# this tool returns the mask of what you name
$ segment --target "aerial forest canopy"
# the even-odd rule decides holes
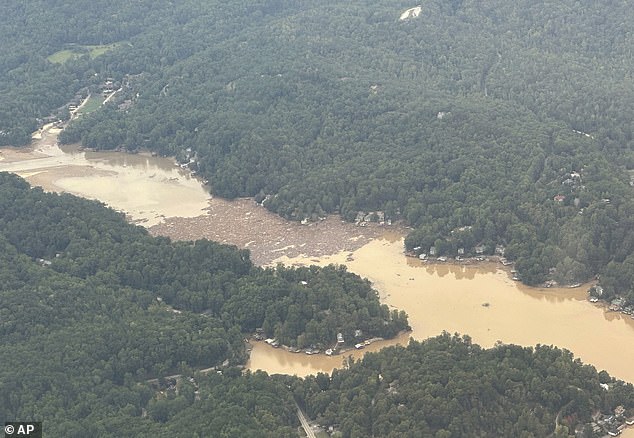
[[[278,214],[294,220],[313,219],[334,212],[352,221],[360,211],[384,211],[386,219],[402,219],[415,228],[405,241],[408,249],[426,253],[433,245],[439,255],[456,255],[461,248],[468,254],[481,244],[490,252],[502,244],[524,282],[535,285],[551,278],[563,284],[579,283],[599,273],[606,296],[620,294],[634,301],[634,204],[631,184],[634,155],[632,132],[633,10],[626,2],[562,0],[558,2],[431,0],[422,4],[420,14],[400,15],[415,4],[399,1],[382,4],[360,0],[348,2],[252,1],[113,2],[96,6],[77,0],[73,2],[32,1],[29,6],[3,5],[0,10],[9,21],[1,30],[13,44],[1,51],[0,88],[2,142],[26,143],[38,117],[45,117],[83,86],[99,93],[98,85],[109,77],[122,86],[113,103],[66,128],[60,140],[101,149],[149,149],[181,159],[210,180],[215,193],[224,197],[252,196]],[[50,20],[31,20],[37,5],[72,25],[62,30]],[[114,48],[92,57],[91,46],[115,44]],[[59,53],[71,50],[65,62],[59,62]]]
[[[339,332],[352,341],[358,329],[366,337],[391,337],[408,328],[405,312],[389,311],[366,281],[340,267],[263,269],[251,265],[248,251],[206,241],[173,243],[167,239],[150,237],[145,229],[127,223],[124,217],[96,202],[67,195],[46,194],[39,188],[32,189],[22,179],[0,172],[0,386],[0,419],[38,418],[53,421],[75,421],[74,428],[90,423],[90,416],[104,410],[106,416],[141,416],[141,405],[145,408],[153,393],[143,384],[149,380],[205,368],[242,365],[247,359],[243,337],[260,327],[286,345],[300,347],[334,345]],[[165,409],[163,400],[149,408]],[[48,436],[72,436],[63,432]],[[158,419],[165,414],[154,413]]]
[[[549,347],[527,348],[504,346],[485,351],[467,339],[444,335],[421,344],[414,342],[407,349],[393,348],[350,364],[350,369],[306,379],[240,371],[246,358],[243,335],[259,326],[288,345],[334,342],[338,330],[352,339],[357,328],[371,336],[391,336],[408,325],[405,315],[382,306],[367,282],[337,267],[264,269],[252,266],[247,251],[206,241],[172,243],[168,239],[150,237],[145,229],[127,223],[124,217],[96,202],[64,194],[43,193],[16,176],[0,174],[0,420],[43,420],[46,437],[118,436],[158,437],[181,436],[184,429],[194,436],[235,437],[296,437],[298,423],[295,403],[300,403],[320,423],[340,431],[343,437],[387,436],[411,436],[411,430],[448,436],[467,436],[527,430],[539,436],[554,431],[557,416],[560,432],[587,423],[594,411],[611,412],[620,405],[628,416],[634,412],[634,388],[572,358],[570,353]]]
[[[345,437],[406,437],[421,433],[427,436],[567,436],[568,431],[583,429],[592,437],[589,423],[596,412],[634,414],[634,388],[574,359],[569,352],[550,347],[529,348],[501,345],[485,351],[465,337],[445,335],[425,341],[366,355],[361,362],[347,361],[349,369],[302,379],[240,370],[245,360],[243,333],[262,325],[288,344],[332,342],[337,329],[352,338],[351,330],[360,327],[370,335],[389,336],[406,327],[406,316],[397,312],[387,313],[368,283],[336,267],[259,269],[250,263],[247,251],[206,241],[172,243],[168,239],[150,237],[145,229],[126,223],[124,216],[96,202],[35,189],[16,176],[0,174],[0,420],[44,421],[45,437],[121,436],[152,437],[190,436],[296,438],[297,432],[296,402],[321,424]]]

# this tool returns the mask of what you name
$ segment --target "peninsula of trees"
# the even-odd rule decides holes
[[[634,414],[634,388],[574,359],[570,353],[550,347],[523,348],[504,344],[485,351],[466,338],[446,335],[368,355],[360,362],[345,360],[349,369],[302,379],[240,370],[246,359],[243,336],[261,325],[287,343],[334,341],[335,332],[361,328],[370,335],[390,336],[407,325],[405,314],[387,311],[367,282],[339,268],[263,269],[252,266],[247,251],[205,241],[173,243],[167,239],[150,237],[145,229],[126,223],[124,217],[96,202],[65,195],[45,193],[17,177],[0,174],[0,421],[43,421],[46,437],[126,436],[157,437],[187,436],[296,438],[297,434],[296,402],[325,427],[343,437],[405,437],[423,433],[427,436],[565,436],[574,429],[587,430],[586,438],[593,436],[588,424],[597,413],[620,412],[621,418]]]
[[[359,212],[382,211],[386,219],[403,220],[414,228],[406,240],[407,249],[423,252],[434,246],[439,256],[503,245],[525,283],[537,284],[549,278],[571,284],[599,275],[604,297],[620,295],[634,303],[634,141],[632,133],[634,8],[624,1],[428,0],[417,15],[401,13],[416,5],[408,2],[251,0],[154,0],[94,2],[86,0],[32,0],[0,4],[0,145],[27,145],[32,132],[48,121],[68,118],[68,103],[78,95],[97,97],[116,90],[111,102],[69,126],[59,139],[99,149],[150,150],[177,158],[211,181],[214,192],[224,197],[251,196],[276,213],[293,220],[314,220],[331,212],[353,221]],[[634,389],[552,347],[524,348],[500,345],[485,351],[465,338],[446,336],[367,356],[347,369],[305,380],[239,371],[246,358],[243,336],[258,327],[290,346],[329,345],[340,331],[350,340],[358,328],[367,336],[390,336],[407,327],[406,315],[382,307],[369,284],[341,268],[261,269],[250,263],[248,252],[206,241],[176,243],[149,235],[98,203],[32,189],[19,178],[0,174],[0,420],[45,420],[46,436],[178,436],[186,428],[192,435],[296,437],[295,401],[314,419],[345,437],[410,436],[411,429],[433,436],[564,436],[577,430],[589,437],[588,423],[595,412],[632,414]]]
[[[140,406],[148,407],[148,389],[137,384],[190,370],[244,364],[247,358],[243,338],[259,327],[285,344],[299,347],[336,345],[338,332],[352,341],[358,329],[367,337],[391,337],[408,328],[405,312],[389,311],[367,281],[338,267],[261,269],[250,263],[248,251],[206,241],[173,243],[167,239],[150,237],[145,229],[127,223],[122,215],[97,203],[72,196],[46,193],[9,174],[0,174],[0,419],[39,419],[74,423],[76,429],[93,415],[117,415],[119,409],[140,414]],[[72,436],[67,434],[52,434],[48,436]]]

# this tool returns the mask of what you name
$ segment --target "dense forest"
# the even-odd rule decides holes
[[[168,239],[150,237],[145,229],[127,223],[122,215],[98,203],[64,194],[45,193],[13,175],[0,175],[0,420],[44,420],[46,436],[180,436],[185,428],[190,436],[249,437],[297,437],[296,402],[305,408],[310,416],[345,437],[400,436],[422,433],[438,436],[477,436],[520,431],[543,437],[553,432],[558,416],[560,433],[584,425],[597,410],[608,413],[623,405],[628,416],[634,406],[634,389],[572,359],[572,354],[549,347],[525,348],[504,345],[485,351],[464,338],[444,336],[404,348],[392,348],[358,362],[346,359],[348,370],[301,379],[240,371],[246,358],[243,337],[259,326],[288,345],[332,344],[339,330],[351,339],[358,328],[367,336],[391,336],[407,327],[406,315],[382,307],[368,283],[338,267],[261,269],[250,264],[248,251],[206,241],[172,243]]]
[[[45,437],[119,436],[152,437],[192,436],[237,437],[297,437],[296,402],[334,435],[343,437],[476,436],[566,436],[570,430],[587,430],[582,436],[593,437],[587,424],[598,410],[609,415],[621,405],[625,415],[634,415],[634,388],[574,359],[570,353],[550,347],[525,348],[503,345],[485,351],[465,338],[448,335],[368,355],[361,361],[346,359],[347,369],[302,379],[241,371],[245,359],[243,335],[274,316],[271,329],[281,334],[303,329],[295,340],[331,336],[331,329],[346,331],[360,314],[364,330],[399,330],[407,323],[404,314],[387,316],[367,283],[337,267],[264,270],[250,264],[247,251],[203,241],[172,244],[168,239],[149,237],[145,229],[126,223],[122,216],[96,202],[32,189],[20,178],[0,173],[0,420],[43,420]],[[345,307],[345,320],[339,320],[339,307]],[[326,309],[326,326],[318,309]]]
[[[628,173],[634,166],[629,108],[632,102],[630,8],[617,1],[607,5],[569,0],[547,5],[530,2],[427,2],[418,17],[399,20],[400,13],[411,4],[400,2],[380,6],[368,1],[300,3],[283,1],[219,4],[190,0],[161,16],[162,2],[153,7],[160,26],[133,20],[137,34],[121,29],[99,42],[130,41],[92,60],[86,57],[49,67],[79,78],[77,84],[93,86],[108,76],[127,84],[118,97],[122,110],[115,104],[77,122],[63,133],[62,140],[97,148],[151,149],[184,160],[211,181],[214,192],[224,197],[253,196],[274,212],[293,220],[312,219],[334,212],[352,221],[359,211],[383,211],[387,219],[402,219],[415,228],[406,241],[407,248],[425,252],[434,245],[438,255],[456,255],[459,248],[470,254],[478,244],[491,253],[498,244],[506,247],[524,282],[534,285],[550,279],[569,285],[599,275],[607,298],[619,293],[634,301],[634,235],[632,190]],[[108,18],[98,9],[85,17],[83,23]],[[76,44],[96,43],[79,32]]]
[[[611,389],[607,392],[600,389],[600,384],[606,384],[611,380],[604,372],[599,373],[592,367],[575,360],[569,352],[546,346],[527,348],[509,345],[500,345],[487,351],[472,343],[469,338],[444,334],[421,343],[413,341],[406,347],[389,347],[377,353],[370,353],[344,371],[335,370],[331,376],[323,375],[308,378],[294,388],[294,395],[305,404],[308,414],[317,418],[325,426],[336,426],[344,437],[485,437],[567,437],[577,431],[584,437],[593,436],[588,424],[596,409],[611,413],[619,403],[625,403],[629,412],[634,406],[632,386],[610,383]]]
[[[125,85],[112,104],[76,122],[63,133],[60,140],[97,148],[149,149],[181,159],[210,180],[214,192],[223,197],[252,196],[276,213],[290,219],[315,219],[332,212],[352,221],[360,211],[384,211],[386,219],[401,219],[415,228],[406,241],[407,249],[426,253],[433,245],[438,255],[472,254],[480,244],[491,254],[497,244],[506,247],[524,282],[535,285],[549,279],[568,285],[600,275],[606,298],[620,293],[634,303],[634,204],[629,172],[634,168],[634,152],[631,127],[632,11],[623,1],[606,4],[568,0],[555,3],[480,1],[427,1],[418,17],[399,18],[411,4],[401,1],[383,5],[361,0],[345,3],[328,1],[184,2],[117,2],[86,8],[82,2],[37,1],[31,7],[4,5],[4,16],[17,18],[1,30],[16,44],[2,53],[4,85],[0,93],[4,143],[25,143],[38,118],[55,109],[83,86],[97,92],[106,77]],[[119,46],[98,56],[74,56],[59,64],[49,60],[57,51],[119,42]],[[67,17],[72,29],[48,29],[57,16]],[[34,29],[34,18],[49,14],[44,26]]]
[[[31,190],[27,183],[18,178],[2,174],[0,180],[0,229],[7,242],[19,255],[27,255],[55,273],[70,278],[129,291],[144,309],[160,303],[177,314],[188,312],[211,318],[221,318],[228,329],[236,329],[240,332],[252,332],[257,328],[263,328],[266,335],[278,338],[281,343],[302,348],[313,344],[321,346],[336,343],[339,331],[352,340],[356,330],[361,330],[364,337],[391,337],[408,328],[405,312],[391,311],[379,302],[378,296],[368,281],[346,272],[345,267],[325,267],[264,269],[252,266],[248,251],[207,241],[172,243],[169,239],[150,237],[144,228],[127,224],[122,216],[98,204],[68,195],[47,194],[38,189]],[[50,302],[51,311],[57,306]]]
[[[148,401],[148,389],[134,383],[195,369],[243,364],[247,358],[243,338],[259,327],[289,346],[335,345],[340,331],[352,340],[356,329],[368,337],[390,337],[408,327],[405,312],[390,312],[367,282],[341,268],[263,269],[252,265],[247,251],[206,241],[174,243],[164,238],[152,238],[143,228],[128,224],[123,216],[98,203],[70,196],[45,193],[15,176],[0,173],[0,345],[0,418],[34,418],[77,420],[75,427],[99,410],[112,415],[139,413],[137,408],[130,410],[127,405],[137,406]]]
[[[526,283],[537,284],[549,278],[568,285],[598,275],[606,298],[619,294],[634,302],[634,140],[632,136],[633,9],[622,1],[429,0],[418,17],[399,18],[412,2],[254,0],[250,1],[154,0],[95,2],[83,0],[32,0],[0,3],[0,145],[24,145],[47,117],[68,118],[67,103],[82,89],[98,95],[109,78],[122,87],[111,104],[77,120],[59,138],[99,149],[151,150],[176,157],[211,181],[214,192],[223,197],[251,196],[285,218],[314,220],[331,212],[353,221],[359,212],[383,211],[386,219],[403,221],[415,228],[406,240],[407,249],[424,252],[434,245],[439,255],[471,254],[479,244],[490,253],[501,244]],[[610,414],[620,404],[633,414],[633,389],[551,347],[522,348],[502,345],[486,351],[462,338],[446,336],[370,355],[341,371],[304,380],[239,371],[246,358],[243,336],[259,327],[288,346],[330,345],[341,331],[348,340],[358,328],[367,336],[391,336],[407,327],[406,315],[383,307],[368,283],[340,268],[262,269],[253,266],[246,251],[206,241],[176,243],[149,235],[98,203],[32,189],[18,178],[0,174],[0,419],[44,419],[46,436],[180,436],[185,428],[191,435],[296,437],[295,401],[319,422],[346,437],[431,435],[436,436],[563,436],[585,426],[596,409]],[[194,371],[214,367],[207,375]]]

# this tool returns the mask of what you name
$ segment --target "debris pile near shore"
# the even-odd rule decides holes
[[[316,257],[338,253],[342,251],[354,251],[385,232],[385,227],[374,223],[362,228],[341,220],[338,216],[331,215],[321,221],[302,226],[299,222],[290,222],[270,212],[251,199],[237,199],[231,201],[219,198],[212,198],[206,215],[193,218],[166,218],[163,223],[153,226],[149,230],[152,235],[169,237],[175,240],[193,240],[205,238],[251,250],[251,260],[258,265],[267,265],[284,255],[290,258],[302,255]]]

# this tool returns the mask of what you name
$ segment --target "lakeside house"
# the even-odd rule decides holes
[[[269,338],[265,339],[265,342],[275,348],[278,348],[280,345],[278,340],[274,338]]]
[[[482,244],[480,245],[475,246],[474,250],[476,254],[482,254],[487,250],[487,246]]]

